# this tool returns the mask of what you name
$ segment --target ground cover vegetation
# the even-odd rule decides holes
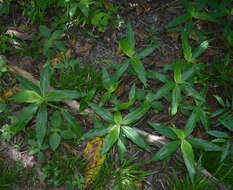
[[[133,0],[121,1],[91,0],[47,0],[43,1],[39,0],[0,0],[0,75],[0,189],[91,189],[95,190],[110,189],[146,189],[186,190],[211,189],[233,189],[233,69],[232,63],[233,33],[233,5],[231,0],[215,0],[149,1]]]

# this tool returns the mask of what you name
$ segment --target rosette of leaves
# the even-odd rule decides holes
[[[84,140],[92,139],[96,137],[104,137],[104,140],[101,152],[101,156],[102,155],[106,153],[116,144],[119,152],[120,159],[122,162],[126,151],[126,146],[125,144],[126,138],[130,140],[138,146],[144,150],[149,151],[150,151],[149,147],[148,146],[142,137],[133,129],[132,125],[134,124],[147,113],[150,108],[150,103],[146,100],[140,107],[123,117],[119,110],[117,111],[113,114],[108,110],[95,104],[91,103],[89,103],[89,105],[94,111],[99,116],[109,124],[105,125],[98,123],[95,127],[95,128],[91,130],[87,133],[82,136],[81,139]]]
[[[193,126],[189,124],[189,121],[185,126],[184,131],[181,130],[174,127],[169,127],[163,126],[157,123],[153,123],[149,122],[150,126],[152,127],[158,132],[164,136],[172,140],[172,141],[163,146],[155,155],[151,160],[152,161],[164,160],[165,159],[170,157],[175,154],[178,150],[180,147],[184,162],[189,174],[190,180],[191,178],[192,183],[194,182],[194,178],[196,173],[195,162],[193,147],[196,148],[200,149],[204,151],[222,151],[221,147],[213,143],[203,139],[199,138],[189,137],[193,130]]]
[[[49,92],[50,84],[51,73],[51,69],[49,64],[45,64],[41,72],[40,83],[40,87],[28,80],[22,77],[18,76],[17,77],[21,84],[23,90],[13,96],[13,97],[9,99],[18,103],[25,103],[30,105],[25,108],[17,119],[17,121],[12,124],[11,129],[11,135],[14,136],[19,132],[25,129],[26,125],[31,121],[33,117],[37,114],[36,121],[36,125],[35,134],[38,148],[40,149],[42,146],[47,133],[48,121],[48,106],[55,108],[59,108],[53,104],[66,100],[70,100],[79,98],[82,96],[80,92],[72,90],[56,90]],[[72,129],[76,132],[76,137],[81,136],[81,130],[80,125],[77,124],[72,117],[66,110],[62,112],[64,118]],[[50,142],[51,147],[54,151],[57,147],[57,143]],[[52,126],[58,126],[58,119],[55,124],[54,118],[52,120]],[[50,141],[55,139],[56,132],[51,138],[50,136]],[[58,115],[53,115],[53,118]]]
[[[149,46],[137,53],[135,49],[135,42],[134,33],[130,23],[130,21],[128,21],[127,29],[126,34],[126,39],[120,39],[120,47],[125,55],[130,58],[127,60],[121,65],[117,68],[117,70],[113,76],[113,82],[117,82],[123,74],[129,67],[130,66],[133,71],[137,76],[144,86],[147,86],[147,80],[146,71],[142,62],[141,63],[141,59],[151,54],[157,47],[158,46],[151,45]]]

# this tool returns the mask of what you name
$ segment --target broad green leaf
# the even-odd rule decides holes
[[[165,75],[152,70],[149,70],[147,73],[147,77],[151,79],[157,79],[164,83],[172,82],[170,78],[169,77]]]
[[[222,149],[221,147],[213,143],[203,139],[197,138],[187,138],[187,141],[195,148],[200,149],[206,151],[221,151]]]
[[[71,130],[67,129],[69,130],[64,130],[60,132],[62,133],[60,133],[63,139],[68,140],[77,138],[77,137],[76,133]]]
[[[62,114],[65,120],[68,124],[72,131],[75,132],[78,137],[81,137],[82,135],[82,131],[81,126],[77,121],[77,120],[72,117],[69,113],[70,112],[68,112],[64,110],[62,110]]]
[[[106,92],[105,92],[103,96],[102,96],[100,101],[99,104],[100,107],[104,105],[110,98],[111,97],[111,93],[108,91]]]
[[[223,109],[218,110],[211,114],[210,117],[211,118],[213,118],[220,115],[221,114],[225,111],[224,107]]]
[[[174,19],[168,23],[165,27],[165,28],[169,28],[174,27],[181,24],[185,22],[189,19],[191,18],[189,14],[187,13],[185,14],[183,14]]]
[[[156,46],[151,46],[153,45],[149,46],[145,48],[137,54],[137,57],[140,59],[145,57],[149,55],[154,52],[154,50],[158,47]]]
[[[41,104],[43,102],[43,98],[38,94],[34,91],[30,90],[24,90],[16,94],[11,98],[8,100],[12,100],[17,102],[28,103],[32,103]]]
[[[23,110],[19,117],[18,117],[16,122],[14,122],[11,128],[11,131],[12,135],[16,135],[19,132],[25,128],[25,127],[33,117],[37,110],[38,106],[36,104],[32,104],[30,105]]]
[[[191,145],[185,140],[184,139],[181,143],[181,150],[183,158],[189,174],[190,178],[192,182],[193,184],[194,182],[194,177],[196,172],[195,169],[195,163],[193,150]]]
[[[30,150],[28,154],[31,155],[33,155],[41,151],[40,150],[39,148],[34,148]]]
[[[72,18],[75,14],[77,10],[78,6],[78,4],[76,3],[72,3],[70,8],[69,9],[69,16]]]
[[[128,22],[127,27],[126,38],[127,40],[130,45],[133,49],[135,48],[135,44],[134,33],[129,19]]]
[[[103,108],[96,105],[97,104],[89,103],[89,105],[94,111],[95,112],[102,118],[106,121],[110,123],[111,123],[115,120],[113,120],[113,115],[107,110]]]
[[[117,70],[114,74],[112,78],[112,82],[117,82],[121,77],[125,71],[126,71],[130,64],[130,60],[128,60],[124,62],[121,66],[121,67],[117,69]]]
[[[228,141],[225,146],[222,153],[220,162],[223,162],[227,156],[230,149],[231,143]]]
[[[135,72],[136,72],[137,76],[144,85],[145,86],[147,86],[146,72],[144,67],[143,64],[138,57],[132,57],[130,60],[131,63],[133,67]]]
[[[37,154],[37,159],[41,162],[45,161],[44,160],[44,153],[40,150]]]
[[[47,37],[48,38],[51,34],[50,30],[47,26],[41,25],[39,27],[40,32],[40,36],[45,37]]]
[[[177,112],[181,97],[181,93],[179,85],[176,85],[172,92],[172,102],[171,115],[174,116]]]
[[[126,125],[131,124],[135,122],[141,118],[149,111],[150,107],[149,103],[148,102],[144,102],[144,104],[140,107],[134,111],[125,116],[122,121],[121,124]]]
[[[205,52],[205,50],[209,47],[209,43],[214,40],[212,39],[208,39],[210,40],[206,40],[201,43],[194,51],[193,54],[192,59],[194,59],[198,58],[201,54]]]
[[[181,84],[181,87],[184,92],[189,96],[193,96],[192,97],[203,102],[205,102],[205,98],[202,97],[189,83],[184,83],[186,84]]]
[[[131,105],[127,102],[123,102],[125,103],[117,104],[115,110],[120,111],[120,110],[129,109],[127,108]]]
[[[192,50],[188,40],[188,35],[187,33],[183,31],[181,37],[182,41],[182,45],[184,54],[184,57],[186,61],[191,62],[192,58]]]
[[[123,162],[125,153],[126,152],[125,139],[125,138],[121,133],[117,142],[118,152],[120,158],[120,162]]]
[[[52,133],[54,134],[50,135],[49,142],[49,144],[52,150],[55,151],[58,147],[60,144],[61,138],[59,134],[55,133]]]
[[[96,137],[101,137],[105,135],[111,130],[113,126],[110,126],[106,128],[101,128],[93,129],[86,133],[81,137],[81,140],[88,140],[92,139]]]
[[[53,41],[50,39],[49,39],[44,42],[43,51],[43,55],[48,56],[50,53],[49,49],[50,51],[50,49],[53,45]]]
[[[214,130],[207,131],[208,134],[215,137],[220,138],[229,138],[230,137],[227,133],[220,131],[215,130]]]
[[[151,127],[152,127],[161,134],[166,137],[172,139],[177,139],[177,137],[175,133],[171,130],[171,128],[164,126],[161,125],[157,123],[148,122]]]
[[[225,104],[223,100],[220,96],[214,95],[213,95],[221,106],[225,107]]]
[[[141,148],[145,150],[150,152],[150,150],[142,137],[131,127],[126,126],[122,126],[121,128],[123,131],[123,132],[126,136],[128,138],[137,145]]]
[[[185,81],[189,79],[192,79],[194,75],[202,69],[203,69],[207,66],[203,64],[199,64],[197,65],[191,65],[191,67],[185,70],[182,75],[182,80]]]
[[[148,99],[144,98],[146,97],[145,90],[146,89],[139,89],[141,90],[137,90],[136,93],[136,99],[140,101],[144,101]]]
[[[224,63],[224,67],[226,67],[229,63],[230,57],[230,53],[228,52],[225,57]]]
[[[217,143],[226,143],[227,141],[227,139],[221,138],[216,138],[218,139],[214,139],[210,142]]]
[[[4,112],[5,109],[6,111],[6,104],[4,103],[0,103],[0,113]]]
[[[163,108],[164,108],[162,103],[158,101],[153,101],[152,103],[151,101],[151,106],[152,108],[155,112],[156,113],[163,110]]]
[[[58,50],[66,52],[64,51],[66,51],[66,47],[64,43],[62,41],[56,40],[54,42],[55,46]]]
[[[51,72],[49,64],[45,64],[43,68],[40,75],[40,87],[42,96],[44,96],[48,93],[50,86],[50,82]]]
[[[174,81],[178,84],[182,83],[183,81],[182,82],[181,68],[183,63],[181,61],[177,61],[174,65]]]
[[[168,94],[173,87],[174,89],[174,83],[172,82],[168,83],[167,83],[160,88],[153,96],[152,100],[150,101],[158,100],[162,98]]]
[[[135,50],[131,46],[129,42],[123,39],[120,39],[120,46],[123,52],[129,57],[131,57],[135,54]]]
[[[175,153],[179,147],[181,142],[179,141],[174,141],[170,142],[165,145],[157,152],[156,153],[152,159],[151,160],[151,161],[155,161],[162,160],[168,157],[169,157]]]
[[[34,91],[38,94],[40,95],[41,91],[40,93],[40,88],[34,83],[33,82],[28,80],[28,79],[23,77],[19,75],[16,75],[17,80],[20,82],[21,88],[22,89],[30,90]]]
[[[62,124],[62,120],[59,112],[57,111],[55,111],[51,117],[51,119],[50,119],[52,127],[57,128],[59,128]]]
[[[134,83],[130,90],[129,95],[129,100],[133,100],[131,99],[135,98],[136,91],[136,87]]]
[[[94,123],[94,128],[100,128],[98,129],[102,128],[103,124],[99,118],[95,116],[94,117],[93,121]]]
[[[122,120],[122,116],[120,112],[118,111],[117,110],[114,114],[114,121],[116,124],[120,124]]]
[[[186,137],[190,135],[193,131],[196,125],[197,119],[197,114],[194,110],[188,119],[188,121],[187,121],[185,126],[184,131]]]
[[[220,19],[217,18],[215,14],[208,13],[202,12],[195,12],[192,14],[192,18],[193,17],[197,19],[206,20],[211,22],[220,23]]]
[[[107,71],[105,68],[106,67],[103,67],[102,72],[102,82],[105,89],[109,89],[109,88],[111,84],[111,80]]]
[[[192,2],[190,2],[187,0],[182,0],[182,3],[186,11],[190,13],[192,10],[193,12],[192,7],[193,7],[191,3]]]
[[[47,108],[45,104],[42,104],[40,107],[39,111],[37,115],[36,124],[36,133],[37,141],[40,148],[46,135],[47,127],[47,119],[48,117]]]
[[[57,30],[55,31],[54,31],[51,37],[52,40],[56,40],[60,39],[60,38],[64,32],[61,30]]]
[[[77,91],[73,90],[55,90],[49,93],[45,96],[45,100],[48,102],[58,102],[68,100],[77,99],[83,96],[83,94]]]
[[[120,126],[118,125],[114,125],[112,129],[109,132],[104,139],[104,140],[101,151],[101,155],[102,155],[108,152],[110,149],[115,143],[118,139],[119,138],[120,130]]]
[[[78,6],[78,7],[84,16],[87,18],[89,17],[89,11],[90,13],[89,7],[89,3],[86,1],[80,1],[77,6]]]
[[[108,90],[110,93],[114,92],[118,87],[118,86],[120,83],[120,81],[118,81],[116,82],[111,84]]]
[[[197,111],[199,111],[199,117],[201,121],[201,122],[207,132],[208,128],[209,130],[209,122],[210,124],[209,120],[208,116],[207,116],[205,111],[201,109]]]
[[[178,138],[178,139],[182,140],[185,139],[185,135],[183,131],[179,129],[177,129],[174,127],[172,127],[171,130],[175,133]]]

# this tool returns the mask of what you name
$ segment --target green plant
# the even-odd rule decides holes
[[[190,137],[189,136],[192,132],[194,128],[193,125],[190,125],[189,119],[185,126],[183,131],[174,127],[169,128],[156,123],[153,123],[149,122],[150,126],[151,126],[158,132],[168,138],[173,140],[162,147],[155,155],[151,160],[152,161],[164,160],[165,159],[172,156],[179,148],[180,147],[183,159],[190,177],[192,183],[194,182],[194,178],[196,173],[195,162],[193,147],[206,151],[222,151],[221,147],[213,143],[203,139]]]
[[[166,83],[155,93],[150,93],[150,101],[157,101],[164,97],[169,101],[171,101],[171,114],[172,116],[176,114],[180,105],[183,100],[184,102],[184,97],[181,96],[181,92],[182,92],[188,96],[189,96],[193,97],[196,102],[200,102],[201,105],[205,102],[205,98],[198,92],[194,89],[192,78],[193,80],[193,75],[199,70],[199,66],[192,66],[186,63],[181,61],[178,61],[172,64],[172,68],[174,68],[173,74],[174,78],[173,82],[170,78],[163,74],[159,73],[155,71],[149,71],[148,74],[149,78],[153,79],[157,79],[164,83]],[[170,91],[172,90],[171,94],[172,94],[170,97]],[[185,71],[182,73],[183,69]]]
[[[0,53],[5,53],[10,50],[12,50],[12,47],[8,44],[13,41],[14,37],[10,35],[11,36],[4,34],[6,33],[1,32],[0,36]],[[1,31],[1,28],[0,30]]]
[[[20,163],[16,163],[16,167],[12,168],[6,169],[4,165],[4,161],[0,160],[0,190],[11,190],[13,185],[15,185],[19,183],[21,183],[20,178],[19,180],[20,173],[22,169],[22,167]]]
[[[29,17],[32,23],[32,24],[37,23],[42,23],[46,21],[46,17],[47,11],[55,5],[56,1],[52,0],[46,0],[42,2],[39,0],[33,0],[29,2],[27,1],[21,1],[20,4],[22,10],[22,14]]]
[[[56,88],[61,89],[77,90],[84,93],[84,95],[81,100],[80,103],[80,112],[84,110],[88,105],[88,103],[96,94],[101,92],[103,89],[103,87],[101,79],[101,72],[97,71],[94,65],[90,66],[86,64],[81,65],[81,63],[75,60],[63,60],[65,61],[54,66],[55,70],[54,75],[52,82]]]
[[[222,156],[222,152],[221,151],[219,152],[204,152],[203,155],[202,163],[203,167],[207,169],[210,173],[215,174],[214,176],[220,181],[226,185],[227,189],[231,189],[233,188],[233,184],[232,177],[233,179],[233,174],[232,170],[233,170],[232,164],[232,160],[230,155],[228,153],[228,155],[221,163],[220,161]]]
[[[228,100],[227,99],[225,104],[223,100],[220,96],[215,95],[215,97],[221,106],[223,106],[223,108],[218,110],[211,115],[212,118],[218,116],[218,121],[217,119],[216,127],[218,126],[222,126],[227,129],[231,132],[233,131],[233,125],[232,127],[233,119],[233,115],[232,113],[233,107],[230,105]],[[232,136],[226,132],[217,130],[211,130],[207,131],[207,133],[212,136],[218,138],[211,141],[218,143],[223,143],[225,144],[222,150],[222,153],[220,162],[222,162],[229,154],[231,157],[233,163],[233,153]]]
[[[117,66],[117,70],[114,74],[112,80],[113,83],[118,81],[123,74],[129,67],[130,66],[132,66],[131,70],[133,70],[133,71],[144,85],[146,88],[147,84],[147,80],[146,71],[140,59],[149,55],[155,50],[158,46],[151,45],[142,50],[138,53],[136,53],[135,46],[135,44],[134,33],[130,23],[130,21],[128,21],[127,29],[126,34],[126,41],[125,39],[121,39],[120,42],[120,46],[123,52],[126,56],[130,58],[131,59],[126,60],[123,64]]]
[[[188,190],[213,190],[215,189],[217,184],[211,184],[210,179],[209,179],[205,177],[201,174],[201,168],[198,164],[197,174],[194,179],[194,182],[192,183],[188,175],[184,176],[182,179],[178,177],[175,171],[175,169],[173,169],[173,174],[172,178],[174,179],[168,178],[168,190],[179,190],[183,189]]]
[[[147,144],[146,144],[144,140],[131,126],[137,121],[145,115],[150,108],[149,102],[145,101],[143,105],[140,106],[140,107],[128,114],[127,114],[123,119],[121,113],[118,111],[115,112],[114,115],[109,111],[108,110],[96,105],[97,104],[89,103],[89,106],[103,119],[109,123],[110,124],[104,126],[95,128],[91,130],[85,134],[81,137],[81,140],[85,140],[94,138],[95,137],[100,137],[105,136],[105,137],[101,151],[101,155],[105,154],[106,153],[111,149],[114,144],[117,144],[118,149],[121,161],[123,161],[124,155],[126,150],[125,143],[125,138],[128,138],[138,146],[143,149],[147,151],[150,151]]]
[[[159,45],[160,43],[160,38],[156,36],[158,36],[158,30],[156,29],[150,28],[146,28],[146,32],[147,31],[149,35],[148,36],[146,39],[146,41],[151,43],[152,44]]]
[[[212,86],[217,87],[218,91],[221,92],[222,96],[222,97],[226,97],[231,98],[231,94],[233,93],[233,87],[232,89],[233,83],[232,77],[233,73],[233,69],[232,64],[230,60],[231,57],[229,52],[227,52],[224,61],[217,60],[212,64],[209,66],[208,66],[198,74],[198,78],[199,82],[208,87],[211,85]]]
[[[61,156],[60,153],[56,152],[55,156],[51,161],[44,165],[43,169],[42,170],[42,180],[45,181],[46,179],[47,184],[54,184],[55,186],[59,186],[63,184],[66,184],[67,189],[72,189],[77,188],[82,189],[83,183],[84,185],[85,180],[82,174],[83,174],[87,163],[82,159],[80,159],[80,156],[75,156],[67,155],[64,157]]]
[[[222,125],[226,128],[231,131],[233,131],[233,125],[232,127],[233,117],[233,113],[232,115],[233,107],[233,99],[232,97],[232,101],[230,104],[230,100],[226,99],[225,104],[222,98],[220,96],[214,95],[214,96],[218,102],[223,108],[222,108],[211,114],[211,118],[218,117],[217,121],[216,126]]]
[[[124,160],[120,167],[116,169],[115,168],[115,164],[112,157],[107,155],[107,159],[105,161],[103,166],[98,175],[95,176],[95,180],[93,184],[90,188],[93,189],[98,190],[103,189],[110,186],[110,184],[112,184],[111,189],[118,190],[118,189],[123,190],[133,190],[140,189],[140,187],[136,185],[138,184],[136,183],[146,182],[146,176],[147,176],[152,174],[156,172],[149,172],[140,170],[140,167],[143,167],[143,164],[139,163],[133,164],[134,160],[136,159],[135,155],[129,160]]]
[[[80,107],[79,112],[83,111],[88,105],[88,101],[89,103],[95,95],[103,90],[103,86],[101,80],[101,73],[95,70],[94,66],[90,67],[86,65],[80,66],[80,63],[77,62],[73,60],[70,60],[56,66],[56,68],[58,68],[62,70],[56,74],[54,75],[57,77],[54,82],[55,82],[57,87],[60,88],[71,89],[78,90],[85,93],[80,102]]]
[[[7,72],[6,63],[6,58],[3,56],[1,56],[0,59],[0,79],[4,73]]]
[[[185,13],[179,16],[167,24],[166,27],[169,31],[183,31],[182,27],[178,27],[184,23],[185,23],[191,27],[193,27],[193,30],[196,35],[200,38],[202,38],[202,34],[204,34],[196,27],[195,26],[194,21],[197,20],[204,20],[210,22],[212,22],[219,25],[223,24],[222,38],[227,41],[230,46],[232,46],[232,32],[230,22],[232,14],[232,3],[230,0],[226,0],[222,2],[212,1],[200,1],[182,0],[182,3],[185,9]]]
[[[39,29],[40,31],[40,37],[44,37],[47,38],[45,42],[44,41],[43,54],[49,57],[54,54],[54,47],[56,50],[65,51],[66,49],[66,48],[63,42],[59,40],[61,37],[63,33],[63,31],[61,30],[55,30],[52,34],[49,28],[43,25],[40,25]]]
[[[56,90],[49,92],[50,85],[51,71],[49,64],[45,64],[41,72],[40,87],[24,78],[17,76],[20,82],[23,89],[25,89],[13,96],[10,100],[21,103],[29,103],[30,105],[24,109],[16,121],[12,124],[11,129],[11,136],[15,136],[18,132],[22,131],[31,120],[38,110],[36,121],[36,127],[35,131],[37,142],[38,148],[40,149],[44,143],[44,140],[47,134],[48,130],[48,114],[47,107],[50,106],[51,108],[60,109],[62,112],[64,118],[67,122],[72,130],[76,133],[76,137],[80,137],[82,133],[80,125],[77,122],[67,111],[61,109],[53,104],[65,100],[70,100],[75,98],[79,98],[83,95],[78,91],[66,90]],[[55,148],[53,145],[53,149]]]
[[[10,6],[10,1],[1,1],[0,4],[0,16],[2,16],[4,14],[8,15],[9,13],[9,8],[10,10],[9,4]]]

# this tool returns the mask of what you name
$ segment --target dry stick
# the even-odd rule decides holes
[[[144,137],[145,137],[147,142],[155,145],[159,148],[168,143],[169,141],[166,137],[162,136],[153,135],[146,132],[137,128],[133,127],[134,130],[139,134]],[[9,71],[15,74],[17,74],[26,78],[30,81],[34,82],[36,85],[40,86],[40,82],[34,78],[31,74],[26,71],[19,68],[19,67],[8,64],[7,67]],[[72,109],[72,111],[76,112],[78,111],[80,107],[80,103],[74,100],[65,100],[67,101],[63,101]],[[212,183],[216,183],[218,180],[211,174],[205,169],[202,169],[202,174],[211,180]],[[84,114],[89,114],[94,112],[91,109],[87,108],[81,113]],[[224,184],[220,183],[218,185],[221,190],[227,190],[227,189]],[[176,155],[177,159],[181,161],[182,161],[182,159],[180,155]],[[52,87],[51,86],[50,91],[56,90]]]

